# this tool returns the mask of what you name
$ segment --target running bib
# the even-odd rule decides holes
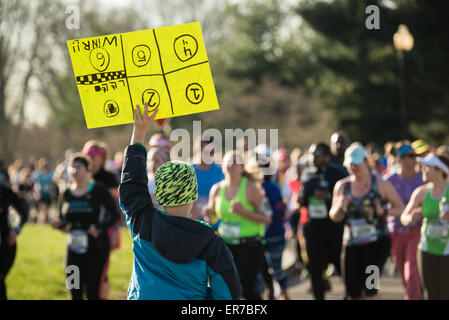
[[[229,238],[238,239],[240,235],[240,224],[236,223],[228,222],[224,222],[222,221],[219,228],[220,234],[223,238]]]
[[[438,225],[434,224],[428,224],[426,230],[426,234],[428,237],[435,238],[439,238],[443,237],[444,238],[448,236],[449,232],[449,226]]]
[[[326,205],[323,203],[321,204],[310,204],[308,207],[308,213],[310,218],[315,219],[320,219],[327,218],[328,214]]]
[[[377,239],[377,235],[375,226],[371,224],[368,224],[365,219],[351,219],[351,230],[353,238],[358,239],[363,239],[367,238],[376,237]]]
[[[79,254],[83,254],[87,252],[88,246],[88,236],[86,232],[82,230],[74,230],[68,233],[68,245],[70,250],[74,252]]]

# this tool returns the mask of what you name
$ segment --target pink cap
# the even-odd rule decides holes
[[[92,157],[97,156],[97,155],[101,156],[105,155],[105,150],[98,146],[94,145],[87,148],[83,148],[82,153],[86,154]]]

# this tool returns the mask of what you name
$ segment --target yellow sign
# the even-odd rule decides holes
[[[150,112],[159,107],[156,119],[168,118],[219,109],[218,103],[202,34],[199,22],[132,32],[67,41],[67,42],[88,129],[129,123],[133,123],[133,106],[148,104]]]

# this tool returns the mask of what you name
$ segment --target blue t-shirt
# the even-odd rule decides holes
[[[220,182],[225,178],[221,168],[214,163],[213,162],[207,170],[202,170],[198,168],[196,164],[193,165],[195,170],[198,186],[198,197],[204,196],[209,197],[210,190],[214,184]]]
[[[273,213],[272,216],[272,220],[271,224],[267,226],[265,236],[266,239],[275,238],[283,238],[285,233],[284,222],[285,206],[279,187],[272,181],[263,181],[262,185],[270,204]]]

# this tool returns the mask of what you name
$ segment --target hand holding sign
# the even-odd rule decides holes
[[[146,103],[144,107],[143,114],[138,104],[134,110],[133,108],[134,122],[134,126],[133,133],[131,141],[131,144],[140,143],[144,144],[145,135],[149,128],[152,122],[155,118],[158,112],[158,109],[155,109],[149,118],[148,111],[148,106]]]

